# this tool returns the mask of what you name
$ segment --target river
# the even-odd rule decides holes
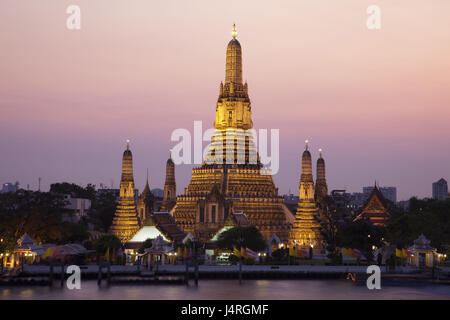
[[[30,287],[0,287],[0,300],[17,299],[38,299],[45,300],[62,299],[115,300],[138,299],[148,299],[152,300],[159,299],[189,300],[204,299],[244,299],[255,300],[276,299],[283,300],[306,299],[450,299],[450,286],[446,285],[405,284],[381,283],[381,290],[370,290],[363,284],[357,284],[349,280],[245,280],[240,286],[237,280],[200,280],[198,288],[194,286],[192,280],[189,286],[181,285],[119,285],[98,287],[95,280],[82,281],[81,290],[70,290],[66,288],[53,287],[53,288],[36,286]]]

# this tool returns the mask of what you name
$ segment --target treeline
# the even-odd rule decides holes
[[[449,253],[450,235],[450,199],[443,201],[433,199],[425,200],[420,200],[414,197],[410,199],[408,212],[392,203],[389,209],[390,216],[385,227],[375,226],[368,220],[360,220],[354,221],[354,214],[345,206],[337,207],[333,202],[332,198],[328,197],[325,202],[324,218],[322,222],[322,233],[328,244],[328,249],[331,253],[330,258],[339,260],[339,247],[355,248],[361,251],[367,258],[372,259],[372,252],[374,247],[378,248],[386,244],[392,245],[398,248],[405,248],[411,246],[416,239],[422,234],[431,241],[431,246],[435,247],[440,253]]]
[[[89,185],[85,188],[69,183],[59,183],[51,185],[50,192],[29,191],[21,189],[14,193],[0,193],[0,240],[0,250],[11,249],[16,245],[16,241],[26,232],[39,243],[53,243],[57,244],[70,243],[82,243],[89,238],[89,229],[107,232],[112,222],[116,206],[115,195],[106,193],[98,194],[94,185]],[[66,194],[91,200],[91,207],[87,216],[82,218],[79,223],[64,221],[64,216],[74,213],[66,207],[68,203],[63,199]]]

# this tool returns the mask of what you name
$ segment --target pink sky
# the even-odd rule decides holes
[[[175,128],[193,129],[193,120],[202,120],[205,127],[213,124],[219,84],[224,79],[225,51],[233,22],[237,23],[238,37],[243,49],[244,77],[248,82],[255,128],[280,129],[280,172],[273,177],[281,193],[297,192],[301,156],[305,139],[309,139],[314,161],[319,147],[324,149],[329,189],[344,188],[353,192],[377,180],[382,185],[397,186],[399,200],[413,196],[431,196],[431,183],[442,177],[450,179],[450,9],[449,0],[344,1],[327,0],[289,1],[243,1],[49,0],[43,1],[1,0],[0,8],[0,183],[19,181],[23,187],[36,188],[39,175],[45,190],[52,182],[68,181],[80,184],[119,184],[122,152],[127,138],[131,139],[137,188],[143,189],[148,166],[151,188],[163,186],[168,149],[174,145],[169,136]],[[70,3],[81,6],[81,31],[69,31],[66,27],[66,8]],[[373,3],[379,5],[382,13],[381,30],[373,31],[366,28],[366,8]],[[192,166],[182,165],[176,168],[178,193],[182,193],[189,180]]]

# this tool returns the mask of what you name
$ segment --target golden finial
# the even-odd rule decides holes
[[[236,26],[237,25],[233,24],[233,30],[231,34],[232,34],[233,39],[235,39],[237,35]]]

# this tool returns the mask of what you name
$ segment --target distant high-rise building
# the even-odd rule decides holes
[[[356,192],[351,194],[350,203],[351,208],[355,209],[361,207],[365,201],[364,194],[360,192]]]
[[[432,183],[432,197],[435,199],[439,200],[443,200],[447,199],[449,195],[448,192],[448,185],[446,180],[442,178],[436,182]]]
[[[5,183],[2,185],[2,189],[0,191],[2,193],[14,193],[18,191],[19,187],[19,183],[17,181],[15,184],[11,183],[7,182],[9,183]]]
[[[334,200],[330,207],[333,213],[334,219],[341,221],[350,220],[352,216],[353,210],[360,207],[360,205],[356,206],[352,206],[351,202],[352,200],[352,195],[345,190],[341,189],[342,190],[331,190],[330,197]]]
[[[383,195],[386,199],[394,203],[398,202],[397,201],[397,191],[396,187],[381,187],[377,186],[379,190]],[[374,188],[374,186],[366,186],[368,187],[363,187],[364,202],[368,199],[372,192]]]
[[[350,206],[352,196],[344,190],[332,190],[330,195],[334,202],[336,206],[336,207],[341,208],[345,207]]]

